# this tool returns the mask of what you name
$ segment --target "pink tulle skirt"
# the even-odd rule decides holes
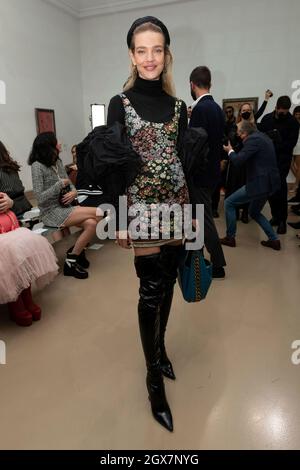
[[[42,236],[34,233],[26,228],[18,228],[19,229],[0,235],[0,304],[4,304],[15,301],[23,290],[30,286],[34,282],[39,290],[52,281],[58,273],[58,267],[55,253],[49,242]]]

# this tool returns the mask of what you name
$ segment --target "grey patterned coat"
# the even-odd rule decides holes
[[[33,190],[36,196],[42,222],[47,226],[55,227],[59,227],[64,224],[65,221],[75,208],[71,206],[62,207],[59,202],[59,198],[60,192],[63,187],[62,179],[69,179],[64,168],[62,161],[58,159],[57,163],[58,175],[53,167],[48,167],[38,162],[34,162],[31,167],[32,175]],[[71,184],[72,191],[76,188]]]

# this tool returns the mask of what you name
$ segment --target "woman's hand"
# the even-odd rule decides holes
[[[77,196],[77,192],[76,190],[72,190],[63,196],[62,201],[62,202],[64,205],[68,205],[72,203]]]
[[[116,244],[125,249],[131,249],[132,247],[132,241],[131,239],[128,231],[116,231]]]
[[[13,200],[5,193],[0,193],[0,213],[5,213],[10,210],[13,206]]]

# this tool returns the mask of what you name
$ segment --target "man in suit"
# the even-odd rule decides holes
[[[275,111],[264,116],[261,122],[258,126],[259,130],[268,134],[273,139],[277,157],[277,162],[281,180],[281,184],[279,190],[269,199],[272,215],[271,225],[278,225],[277,234],[285,234],[287,230],[286,222],[288,213],[287,208],[287,183],[286,179],[290,168],[293,156],[293,150],[297,143],[299,132],[299,124],[289,111],[291,107],[291,99],[287,96],[282,96],[278,98]]]
[[[224,113],[215,101],[210,93],[211,83],[211,71],[205,66],[199,66],[194,69],[190,76],[191,95],[195,101],[192,107],[192,111],[189,124],[190,127],[201,127],[205,129],[208,135],[209,150],[207,167],[205,171],[199,175],[195,175],[190,193],[192,202],[196,204],[204,204],[204,239],[205,245],[210,255],[213,268],[213,277],[221,279],[225,277],[225,272],[224,267],[226,263],[213,218],[212,211],[212,195],[220,180],[221,175],[220,170],[220,164],[222,152],[222,141],[225,123]]]
[[[268,240],[260,242],[264,246],[269,247],[275,250],[281,250],[280,242],[270,223],[261,212],[269,196],[275,193],[280,187],[280,177],[277,165],[275,149],[273,143],[270,138],[256,129],[255,125],[245,120],[241,125],[238,134],[241,138],[244,144],[242,150],[236,154],[230,144],[224,146],[224,150],[228,152],[229,160],[235,165],[239,165],[246,164],[246,184],[231,195],[225,201],[225,208],[227,231],[227,236],[221,239],[222,244],[232,247],[236,246],[235,236],[236,234],[236,206],[250,202],[249,209],[249,214],[261,227],[268,237]]]

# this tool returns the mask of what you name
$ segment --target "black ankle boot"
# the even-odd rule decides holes
[[[79,266],[80,266],[84,269],[88,269],[90,265],[90,262],[87,260],[85,252],[86,249],[84,249],[77,258],[77,262]],[[70,254],[73,250],[74,246],[72,246],[67,252],[67,254]]]
[[[167,355],[165,345],[165,335],[173,298],[174,286],[176,282],[180,255],[182,250],[182,246],[165,245],[161,247],[161,254],[160,263],[163,271],[164,287],[164,292],[160,308],[160,342],[161,364],[161,370],[164,376],[172,380],[176,379],[172,364]]]
[[[64,275],[66,276],[70,276],[74,277],[78,279],[84,279],[88,278],[88,272],[83,269],[78,263],[78,256],[74,254],[68,254],[65,261],[64,266]]]
[[[135,258],[135,266],[137,275],[140,280],[139,299],[138,310],[140,334],[147,367],[147,378],[146,383],[153,416],[157,421],[169,431],[173,431],[173,424],[172,415],[166,398],[162,374],[160,368],[160,346],[159,348],[160,320],[159,312],[163,291],[163,285],[162,272],[160,264],[160,253],[146,256],[140,256]]]

